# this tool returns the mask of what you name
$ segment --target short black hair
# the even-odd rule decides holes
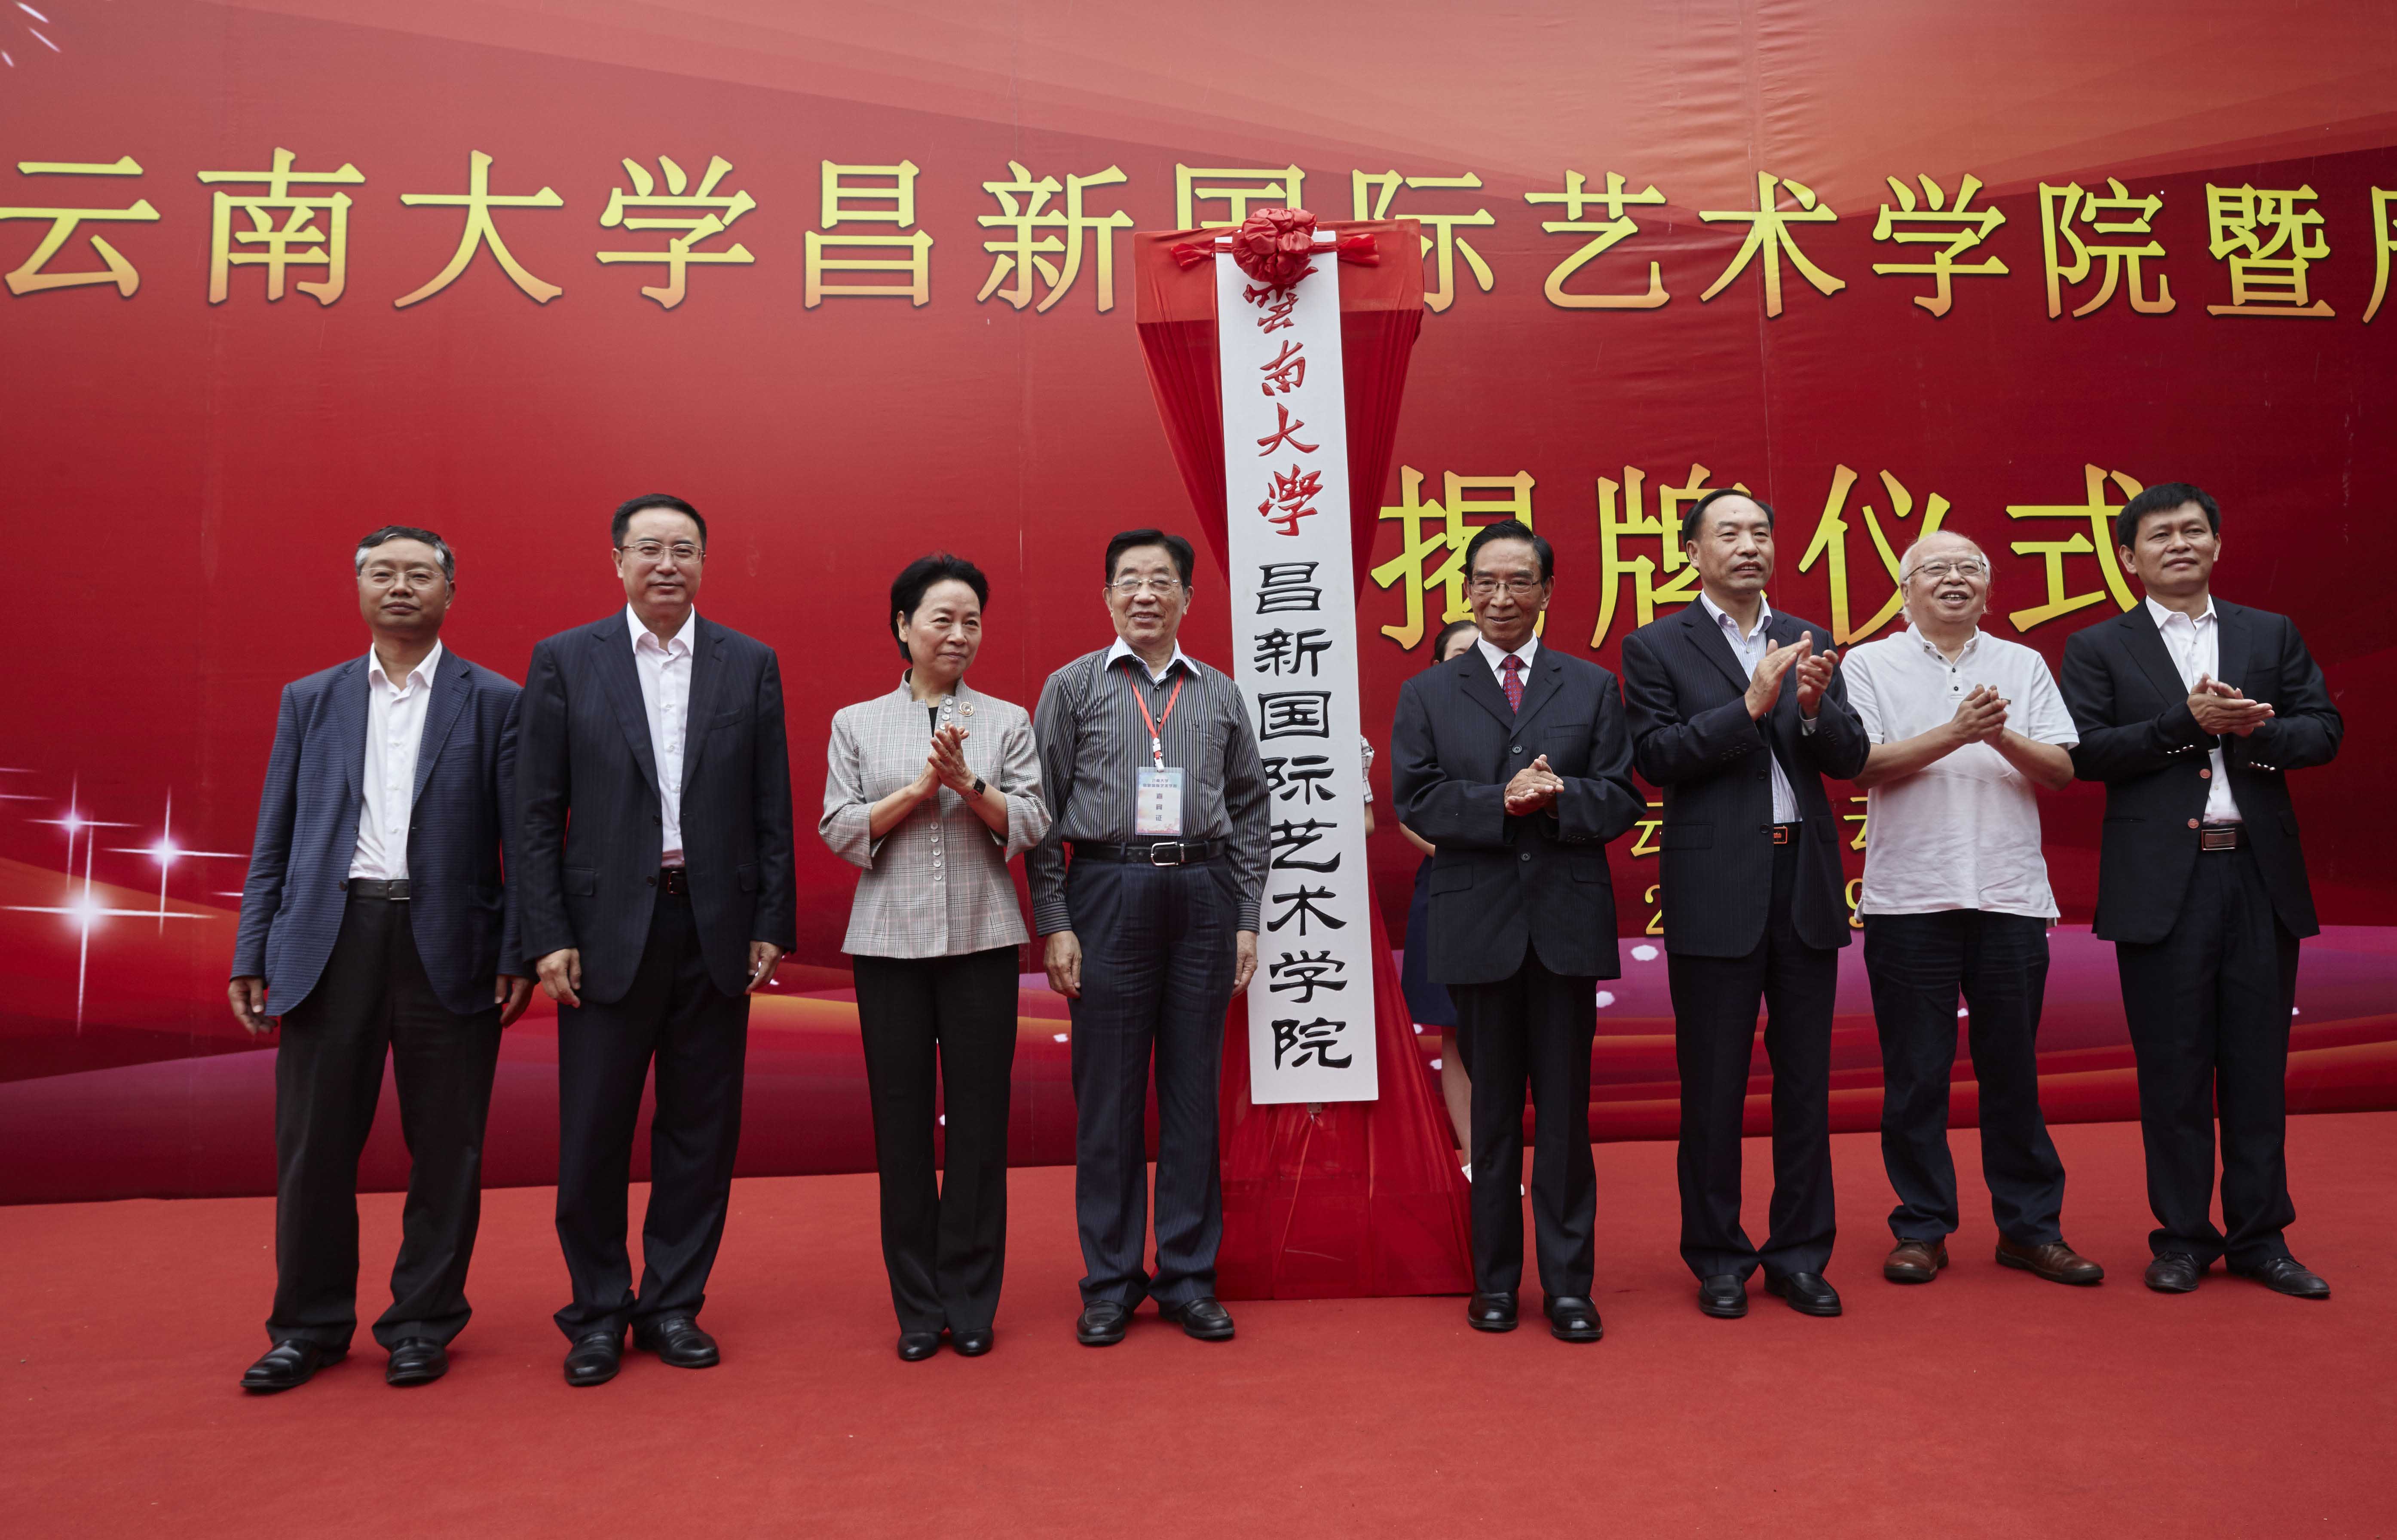
[[[1681,540],[1686,546],[1701,527],[1705,511],[1718,501],[1729,497],[1741,497],[1752,502],[1764,513],[1769,529],[1774,527],[1775,520],[1774,512],[1771,505],[1745,491],[1733,488],[1710,490],[1690,506],[1683,516],[1681,530]]]
[[[1553,550],[1550,543],[1520,520],[1510,518],[1481,527],[1467,543],[1463,559],[1463,569],[1466,578],[1470,579],[1479,551],[1487,544],[1502,541],[1519,541],[1528,542],[1533,547],[1540,565],[1541,582],[1552,581],[1554,567]]]
[[[2196,503],[2206,516],[2211,529],[2218,534],[2220,524],[2219,505],[2212,496],[2196,486],[2184,482],[2170,482],[2150,487],[2129,501],[2118,513],[2116,523],[2118,547],[2134,548],[2141,521],[2151,514],[2174,511],[2188,503]]]
[[[1426,667],[1435,667],[1444,661],[1449,639],[1461,632],[1478,634],[1476,623],[1468,619],[1451,622],[1440,630],[1434,638],[1430,661]]]
[[[1191,586],[1195,562],[1195,551],[1191,542],[1183,537],[1152,528],[1121,531],[1110,539],[1105,551],[1105,580],[1112,584],[1115,578],[1118,560],[1126,550],[1147,546],[1158,546],[1166,549],[1175,565],[1185,589]]]
[[[912,615],[931,587],[945,580],[964,583],[974,594],[979,603],[988,605],[988,584],[985,575],[971,561],[944,551],[937,551],[919,557],[904,569],[891,585],[889,610],[902,657],[912,662],[912,656],[901,629],[905,618]]]
[[[667,493],[648,493],[629,499],[617,507],[611,519],[611,542],[618,546],[623,545],[631,518],[638,512],[649,509],[663,509],[680,514],[690,518],[698,529],[701,550],[705,550],[707,539],[705,519],[688,502]]]
[[[431,546],[437,554],[446,582],[454,586],[455,556],[441,536],[428,529],[395,525],[386,525],[368,533],[358,542],[355,554],[354,569],[362,574],[370,549],[394,540],[414,541]]]

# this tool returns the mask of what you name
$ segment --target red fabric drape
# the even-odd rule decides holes
[[[1218,1264],[1218,1291],[1225,1298],[1320,1298],[1469,1292],[1469,1189],[1462,1178],[1444,1111],[1420,1054],[1379,910],[1372,915],[1379,1101],[1260,1106],[1251,1104],[1245,1002],[1229,1014],[1222,1092],[1225,1233]],[[1336,264],[1327,253],[1310,282],[1339,282],[1355,578],[1360,590],[1392,457],[1408,360],[1422,320],[1422,275],[1414,221],[1375,221],[1325,226],[1338,234],[1373,234],[1383,260],[1375,265]],[[1139,335],[1167,436],[1205,535],[1221,558],[1226,536],[1213,264],[1181,267],[1170,248],[1208,232],[1135,234]]]

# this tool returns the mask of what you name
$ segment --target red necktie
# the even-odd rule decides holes
[[[1512,711],[1520,713],[1523,693],[1520,659],[1513,654],[1507,654],[1503,661],[1503,687]]]

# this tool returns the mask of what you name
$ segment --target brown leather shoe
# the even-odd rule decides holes
[[[1996,1248],[1996,1260],[2000,1265],[2030,1272],[2049,1281],[2082,1286],[2097,1284],[2106,1276],[2102,1265],[2079,1255],[2061,1240],[2039,1246],[2028,1246],[2001,1237]]]
[[[1895,1283],[1917,1284],[1932,1282],[1938,1272],[1949,1264],[1944,1239],[1921,1240],[1900,1240],[1885,1260],[1883,1269],[1885,1279]]]

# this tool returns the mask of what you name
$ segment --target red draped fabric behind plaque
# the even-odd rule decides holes
[[[1467,1292],[1470,1288],[1468,1193],[1453,1150],[1446,1116],[1425,1073],[1378,907],[1373,911],[1378,1101],[1259,1105],[1250,1103],[1245,1003],[1236,1004],[1228,1019],[1222,1091],[1225,1233],[1218,1265],[1218,1290],[1225,1298],[1336,1297]],[[1392,259],[1367,265],[1318,258],[1316,282],[1338,276],[1348,436],[1352,548],[1359,590],[1391,462],[1406,369],[1424,311],[1415,221],[1377,221],[1322,226],[1337,235],[1370,234]],[[1212,262],[1183,267],[1171,248],[1212,235],[1211,231],[1137,234],[1138,330],[1166,433],[1206,536],[1220,556],[1225,549],[1225,508]]]

